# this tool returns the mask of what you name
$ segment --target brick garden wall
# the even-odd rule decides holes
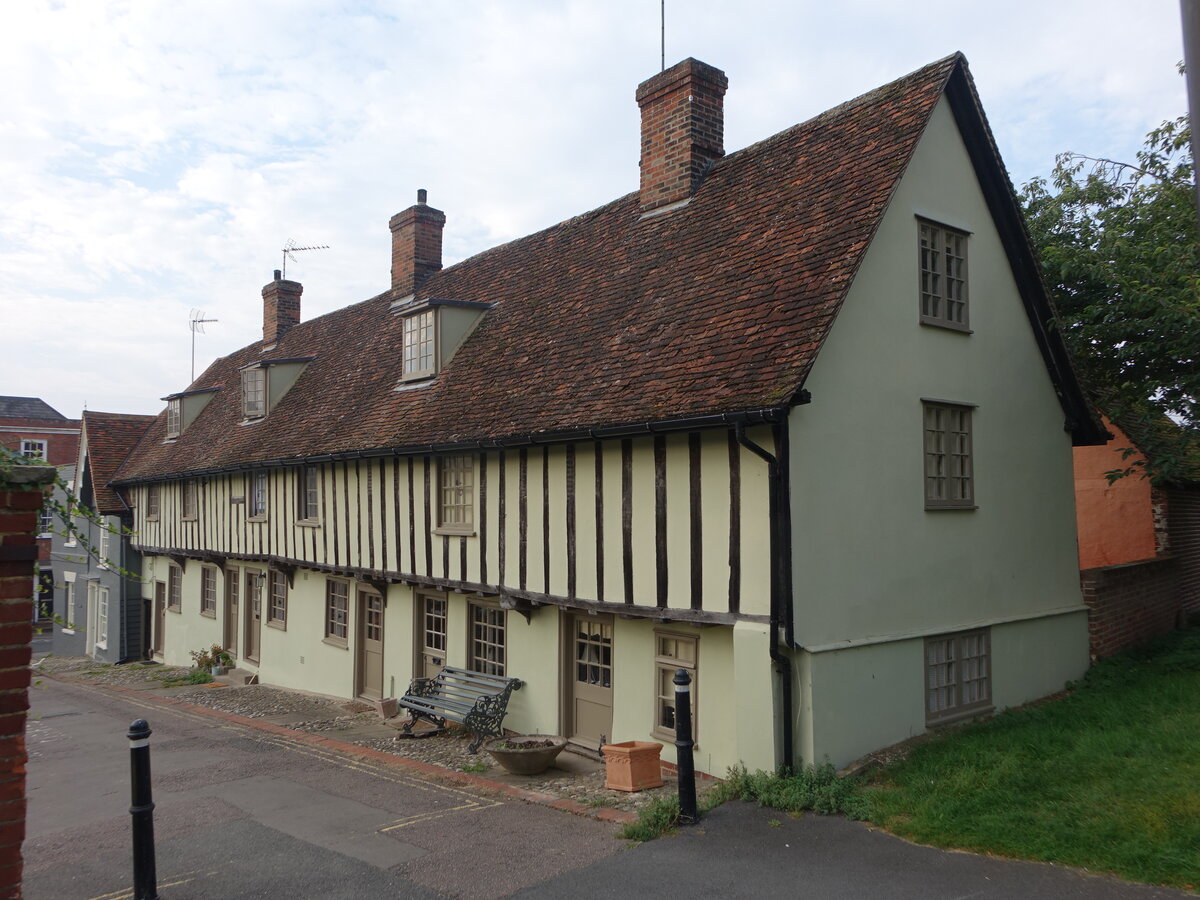
[[[1178,626],[1181,615],[1180,561],[1175,556],[1162,556],[1137,562],[1083,570],[1081,576],[1083,599],[1089,610],[1090,651],[1093,658],[1105,657],[1172,631]]]
[[[32,593],[39,511],[44,501],[43,486],[54,477],[55,469],[40,467],[20,467],[10,472],[0,474],[0,533],[0,899],[19,898],[21,894],[22,864],[21,846],[25,833],[25,729],[29,689],[33,606]]]

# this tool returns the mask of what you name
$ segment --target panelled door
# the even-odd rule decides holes
[[[591,749],[597,749],[611,738],[612,722],[612,676],[613,618],[609,616],[570,613],[568,617],[569,637],[571,647],[569,657],[571,669],[567,677],[568,691],[569,738],[572,742]]]
[[[225,584],[224,639],[223,646],[232,656],[237,657],[238,644],[240,593],[240,587],[241,569],[234,567],[228,567],[225,573]]]
[[[382,596],[376,591],[360,587],[357,592],[358,633],[357,660],[359,696],[368,699],[382,699],[384,675],[383,651],[384,639],[384,605]]]
[[[164,631],[166,619],[166,584],[162,581],[156,581],[155,586],[152,631],[152,652],[162,655],[164,648]]]
[[[444,666],[447,646],[447,598],[428,594],[419,594],[417,607],[419,616],[418,631],[420,645],[416,675],[420,677],[435,678]]]
[[[245,658],[255,662],[259,662],[262,614],[262,573],[252,569],[245,569]]]

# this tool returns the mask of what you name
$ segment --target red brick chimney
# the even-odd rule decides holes
[[[688,198],[698,187],[710,164],[723,156],[723,98],[729,81],[722,71],[692,58],[688,58],[642,83],[637,89],[636,98],[641,111],[641,209],[647,211]]]
[[[273,281],[262,288],[263,306],[263,341],[269,344],[274,343],[284,335],[290,328],[299,323],[300,317],[301,298],[303,287],[298,281],[282,280],[280,270],[275,270]]]
[[[426,204],[427,193],[425,189],[419,189],[417,199],[417,204],[393,216],[389,223],[392,234],[392,290],[401,296],[412,294],[429,276],[442,268],[442,238],[445,216],[443,212]]]

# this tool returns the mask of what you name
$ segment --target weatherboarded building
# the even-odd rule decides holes
[[[698,768],[717,773],[740,761],[752,767],[849,760],[929,727],[1046,695],[1082,673],[1088,664],[1086,611],[1080,599],[1072,496],[1071,445],[1102,441],[1056,334],[1015,201],[962,56],[956,54],[732,155],[722,151],[724,73],[690,58],[641,84],[641,189],[591,212],[445,268],[440,263],[444,215],[424,198],[392,218],[392,286],[374,298],[309,321],[300,321],[301,285],[277,277],[263,289],[264,338],[219,361],[169,403],[115,478],[132,505],[153,616],[153,650],[169,663],[188,663],[188,651],[219,642],[264,681],[343,697],[399,695],[411,678],[450,664],[522,678],[505,725],[514,730],[563,733],[584,749],[615,740],[672,739],[675,708],[669,677],[681,666],[694,675]]]

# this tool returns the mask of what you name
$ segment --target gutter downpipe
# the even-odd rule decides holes
[[[793,669],[790,658],[779,650],[779,634],[782,617],[789,647],[792,643],[793,628],[790,589],[791,577],[790,506],[787,470],[787,421],[786,417],[772,423],[777,456],[746,437],[744,423],[740,422],[733,426],[738,443],[764,460],[768,465],[771,574],[769,654],[781,679],[781,697],[783,709],[782,747],[784,761],[780,771],[791,771],[794,759],[793,738],[793,694],[792,683]],[[779,455],[786,461],[781,465]]]

